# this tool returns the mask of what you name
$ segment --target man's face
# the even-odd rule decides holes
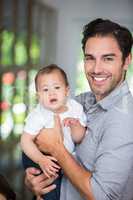
[[[91,89],[95,96],[96,96],[96,100],[98,101],[102,99],[106,96],[114,89],[124,80],[125,70],[127,70],[129,64],[131,59],[129,55],[123,63],[122,54],[122,52],[121,52],[116,40],[113,37],[109,36],[99,37],[101,36],[96,36],[88,39],[86,43],[85,50],[85,60],[84,64],[85,68],[85,73]]]

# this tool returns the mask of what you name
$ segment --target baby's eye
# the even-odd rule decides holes
[[[49,90],[47,88],[43,88],[43,91],[46,92]]]
[[[60,89],[60,86],[55,86],[56,91],[57,90]]]

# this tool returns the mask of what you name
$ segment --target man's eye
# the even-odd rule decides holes
[[[112,57],[105,57],[104,60],[107,61],[113,61],[115,59]]]
[[[86,61],[93,61],[95,59],[91,56],[87,56],[83,59]]]

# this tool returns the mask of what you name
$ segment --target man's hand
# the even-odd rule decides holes
[[[64,144],[62,143],[63,141],[63,136],[62,129],[59,116],[55,115],[54,118],[54,123],[55,121],[54,128],[44,129],[43,128],[37,136],[35,142],[40,150],[46,153],[46,152],[52,154],[52,153],[54,150],[54,148],[57,148],[59,144]]]
[[[56,188],[56,185],[52,184],[53,182],[57,177],[57,175],[54,177],[47,178],[43,173],[41,174],[40,175],[40,170],[39,170],[35,168],[31,167],[26,169],[25,183],[29,190],[31,190],[37,197],[41,199],[41,195],[45,194],[51,191]]]

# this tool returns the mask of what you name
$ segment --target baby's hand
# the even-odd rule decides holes
[[[79,119],[75,118],[65,118],[63,121],[63,125],[66,126],[70,127],[71,131],[71,135],[74,142],[76,143],[80,143],[82,140],[85,134],[86,128],[80,123]]]
[[[48,156],[44,155],[43,157],[42,155],[42,159],[39,161],[39,165],[45,175],[49,178],[51,176],[55,176],[56,174],[56,172],[58,172],[60,168],[60,166],[54,162],[58,162],[57,161],[54,157],[50,156]]]
[[[67,117],[69,118],[65,118],[63,121],[63,125],[66,126],[70,126],[68,127],[73,126],[81,126],[80,121],[79,123],[79,119],[75,118],[73,118]]]

